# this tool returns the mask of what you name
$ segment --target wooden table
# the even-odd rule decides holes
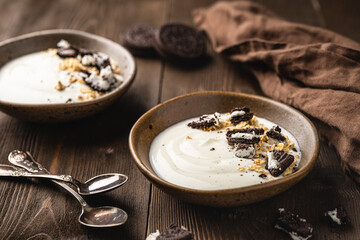
[[[46,182],[4,179],[0,180],[0,239],[143,239],[157,229],[163,230],[171,223],[187,226],[194,234],[196,239],[288,239],[287,235],[272,228],[277,208],[283,207],[301,215],[314,225],[314,239],[360,239],[360,228],[359,187],[340,171],[339,159],[334,151],[322,143],[319,158],[311,174],[294,187],[280,195],[259,203],[235,208],[213,208],[189,204],[175,199],[152,186],[138,170],[132,160],[128,146],[128,134],[136,119],[153,106],[167,99],[190,92],[208,90],[220,90],[262,94],[255,80],[247,70],[210,52],[212,60],[207,66],[188,68],[171,64],[159,58],[137,58],[138,73],[130,90],[113,105],[96,116],[74,122],[59,124],[40,124],[21,122],[0,112],[0,163],[7,163],[7,154],[14,149],[30,150],[37,159],[52,172],[70,174],[83,181],[95,175],[108,172],[120,172],[129,175],[129,182],[117,190],[97,196],[85,198],[93,205],[113,205],[121,207],[129,213],[129,220],[125,225],[111,229],[93,229],[84,227],[77,222],[80,206],[73,197],[59,190],[56,186]],[[121,31],[134,24],[147,23],[159,25],[172,20],[191,24],[191,9],[209,5],[213,0],[199,0],[106,1],[42,0],[0,0],[0,40],[26,33],[44,29],[61,28],[77,29],[93,33],[118,41]],[[297,1],[279,0],[258,1],[288,20],[324,27],[360,41],[360,1],[302,0]],[[353,226],[343,229],[330,227],[323,216],[324,211],[332,208],[340,203],[346,208]]]

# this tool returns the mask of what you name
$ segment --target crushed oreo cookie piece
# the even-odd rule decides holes
[[[278,141],[278,142],[282,142],[286,141],[286,139],[281,133],[281,128],[278,126],[273,126],[270,130],[266,132],[266,135],[270,138]],[[273,143],[276,144],[277,142]]]
[[[299,217],[299,216],[287,211],[283,208],[279,208],[279,214],[277,219],[276,222],[275,228],[279,229],[289,234],[292,239],[297,240],[306,240],[312,237],[313,228],[311,224],[306,221],[307,220]]]
[[[199,119],[189,123],[186,125],[188,126],[195,129],[205,129],[214,126],[218,127],[220,123],[219,122],[220,113],[215,113],[214,114],[204,115],[202,115]]]
[[[101,92],[105,92],[110,90],[111,86],[110,82],[103,78],[99,76],[94,72],[92,74],[86,78],[85,77],[85,82],[92,88],[97,91]]]
[[[214,147],[210,149],[210,151],[214,151],[216,149]]]
[[[194,28],[190,26],[179,23],[170,23],[162,26],[155,32],[154,37],[154,45],[158,53],[167,58],[171,60],[190,60],[197,59],[205,55],[206,51],[206,43],[203,35]]]
[[[78,50],[76,48],[69,46],[71,47],[65,48],[58,48],[57,51],[57,55],[62,58],[72,58],[77,56],[78,54]]]
[[[92,54],[88,54],[86,55],[85,55],[81,57],[79,58],[81,59],[79,59],[84,66],[95,66],[96,62],[96,60]],[[81,56],[80,54],[79,56]]]
[[[172,224],[162,233],[160,233],[160,235],[156,237],[156,240],[192,240],[193,238],[193,234],[183,226],[179,227],[177,225],[173,224]]]
[[[95,66],[100,70],[108,66],[111,66],[109,57],[106,54],[99,52],[95,53],[94,52],[95,63],[96,61]]]
[[[347,225],[351,222],[350,221],[347,214],[346,210],[340,205],[333,210],[332,210],[325,212],[325,216],[329,217],[330,220],[338,225]]]
[[[131,52],[135,55],[142,56],[148,56],[155,55],[156,52],[154,46],[154,37],[155,33],[159,28],[153,25],[147,25],[143,24],[141,25],[137,25],[125,30],[121,36],[122,44]]]
[[[280,151],[274,150],[275,151],[270,151],[267,153],[268,157],[267,164],[266,168],[267,168],[272,176],[276,177],[283,173],[294,161],[294,156],[286,153],[284,151]]]
[[[230,130],[226,133],[226,137],[229,145],[233,146],[236,144],[254,144],[259,142],[260,140],[260,135],[264,135],[264,130],[261,128],[246,128],[244,129],[236,129]]]
[[[248,121],[252,119],[254,114],[252,113],[250,113],[250,109],[245,107],[241,108],[238,107],[231,110],[230,119],[231,123],[236,124],[237,124],[243,121]]]
[[[86,49],[80,48],[79,51],[80,56],[82,57],[88,55],[92,55],[95,53],[93,51]]]
[[[254,157],[255,153],[255,149],[253,145],[249,144],[235,144],[234,148],[235,152],[235,156],[241,158],[249,158],[249,159]]]

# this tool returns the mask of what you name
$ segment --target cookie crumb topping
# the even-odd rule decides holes
[[[119,75],[121,72],[116,62],[110,60],[109,56],[103,53],[81,48],[77,48],[73,46],[66,40],[60,40],[57,45],[56,54],[64,60],[59,65],[59,70],[67,72],[69,85],[64,85],[59,81],[56,87],[54,88],[60,91],[66,90],[66,88],[77,82],[88,86],[93,91],[88,91],[85,96],[78,97],[79,100],[88,100],[95,99],[103,94],[112,90],[122,83],[122,76]]]
[[[273,126],[270,130],[262,124],[259,124],[256,117],[247,107],[237,107],[225,114],[216,113],[203,115],[198,119],[187,124],[188,127],[205,131],[216,131],[219,133],[226,131],[225,135],[230,151],[233,151],[235,156],[239,158],[252,159],[254,163],[244,168],[240,166],[239,171],[243,171],[248,170],[260,173],[261,178],[270,174],[275,178],[281,175],[285,176],[291,174],[294,170],[299,159],[299,155],[295,148],[295,143],[281,133],[282,131],[279,126]]]

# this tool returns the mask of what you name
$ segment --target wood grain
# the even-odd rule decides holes
[[[146,111],[160,102],[185,93],[207,90],[220,90],[262,94],[254,76],[242,65],[230,62],[215,53],[208,48],[209,59],[204,63],[191,65],[178,65],[159,58],[136,58],[138,72],[135,80],[129,91],[113,105],[99,114],[79,121],[61,124],[38,124],[21,122],[0,112],[0,163],[5,165],[8,153],[17,148],[31,151],[37,160],[53,172],[70,174],[81,180],[85,180],[95,175],[107,172],[121,172],[129,175],[129,182],[115,191],[86,198],[93,206],[106,205],[119,206],[129,213],[129,221],[123,226],[111,229],[96,229],[86,228],[77,223],[80,207],[76,200],[47,181],[14,180],[3,177],[0,182],[0,239],[145,239],[146,235],[158,229],[163,231],[171,222],[188,227],[198,240],[211,239],[288,239],[287,235],[273,229],[273,223],[277,208],[284,207],[309,220],[315,226],[314,239],[358,239],[360,232],[359,188],[340,169],[339,159],[333,149],[322,144],[319,158],[313,171],[302,181],[286,192],[263,202],[236,208],[213,208],[193,205],[177,200],[153,187],[137,169],[131,158],[128,147],[128,136],[131,126]],[[94,33],[119,42],[121,32],[134,24],[147,23],[159,25],[172,20],[191,24],[191,9],[206,6],[216,1],[212,0],[117,0],[52,0],[0,0],[0,40],[35,31],[54,28],[70,28]],[[360,42],[360,36],[357,30],[359,2],[352,0],[341,1],[305,0],[291,1],[285,0],[257,0],[262,4],[287,20],[324,27],[341,33]],[[325,211],[335,207],[340,202],[348,211],[353,226],[344,229],[331,227],[323,217]]]

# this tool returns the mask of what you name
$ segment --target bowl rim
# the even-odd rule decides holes
[[[24,34],[10,38],[0,42],[0,48],[6,45],[14,42],[36,37],[39,37],[47,35],[60,35],[64,34],[71,35],[75,35],[91,39],[100,41],[110,45],[116,45],[121,48],[134,67],[130,74],[129,78],[124,81],[125,82],[112,91],[106,94],[95,99],[85,101],[81,102],[57,103],[20,103],[0,100],[0,104],[8,106],[26,108],[30,107],[31,108],[35,107],[38,108],[44,108],[46,109],[50,107],[54,109],[67,107],[71,108],[76,107],[86,106],[90,104],[94,104],[102,102],[112,98],[121,93],[123,89],[127,89],[133,82],[135,78],[137,71],[137,67],[136,62],[134,58],[130,52],[124,47],[118,43],[104,37],[94,34],[83,31],[71,29],[48,29]]]
[[[244,93],[227,91],[198,91],[175,97],[165,101],[155,106],[142,115],[135,123],[132,128],[129,135],[129,146],[131,154],[139,170],[148,178],[156,184],[154,185],[163,186],[173,190],[200,195],[206,195],[221,194],[230,195],[232,194],[260,190],[266,188],[270,188],[274,186],[288,182],[293,179],[302,179],[313,167],[319,154],[319,138],[314,124],[301,112],[285,104],[266,97]],[[133,141],[134,137],[133,135],[136,129],[145,119],[148,116],[165,105],[175,101],[192,96],[196,96],[198,95],[217,95],[238,96],[250,98],[271,103],[272,104],[281,105],[291,112],[299,115],[305,119],[310,125],[315,141],[315,149],[309,161],[301,168],[297,171],[285,177],[268,182],[247,186],[227,189],[205,190],[194,189],[177,185],[166,181],[155,174],[143,164],[135,150],[134,142]]]

